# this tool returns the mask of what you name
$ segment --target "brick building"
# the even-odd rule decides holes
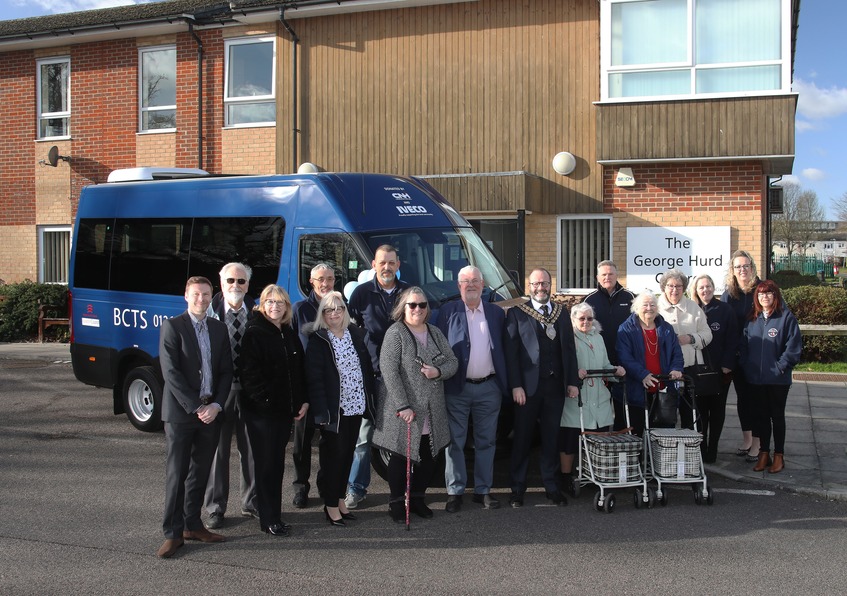
[[[551,269],[556,287],[580,292],[593,286],[593,264],[606,257],[617,261],[624,281],[638,290],[671,261],[692,272],[706,262],[723,271],[730,251],[745,247],[763,265],[767,257],[767,190],[770,178],[792,173],[796,98],[790,87],[800,0],[758,0],[730,5],[712,0],[304,0],[299,2],[172,0],[158,3],[0,22],[0,231],[0,279],[9,283],[23,280],[64,281],[75,206],[82,186],[102,182],[113,169],[140,166],[200,167],[212,173],[288,173],[307,160],[331,171],[376,171],[422,176],[439,189],[490,241],[508,267],[525,274],[536,265]],[[47,155],[55,145],[60,157],[52,168]]]

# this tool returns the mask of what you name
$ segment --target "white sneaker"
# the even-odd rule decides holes
[[[366,495],[359,495],[351,492],[347,492],[345,499],[345,504],[348,509],[353,509],[357,508],[359,502],[363,501],[366,497]]]

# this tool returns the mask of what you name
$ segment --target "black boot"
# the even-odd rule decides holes
[[[405,504],[403,500],[398,501],[393,501],[389,502],[389,514],[392,520],[398,523],[405,523],[406,519]]]
[[[410,502],[410,508],[411,512],[417,515],[422,518],[427,519],[433,517],[433,511],[425,505],[424,497],[411,497]]]

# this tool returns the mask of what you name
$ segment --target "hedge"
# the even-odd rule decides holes
[[[38,321],[38,309],[40,304],[47,304],[60,306],[62,315],[67,316],[67,286],[54,284],[37,284],[29,281],[13,284],[0,285],[0,295],[5,297],[0,308],[0,341],[14,342],[29,341],[37,337]],[[59,339],[66,339],[68,331],[64,328],[57,328],[54,336]]]
[[[805,285],[783,289],[783,296],[786,303],[801,324],[820,325],[847,325],[847,291],[840,288]],[[845,361],[847,354],[847,336],[819,336],[803,335],[802,361],[834,362]]]

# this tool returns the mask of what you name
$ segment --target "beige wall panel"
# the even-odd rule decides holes
[[[71,198],[71,165],[67,162],[60,160],[57,167],[39,164],[34,166],[35,182],[36,212],[35,216],[37,225],[61,224],[66,225],[72,223]],[[67,156],[71,154],[71,141],[66,141],[40,142],[36,144],[36,155],[39,160],[47,158],[47,153],[53,145],[58,146],[60,156]]]
[[[0,283],[17,283],[27,280],[38,282],[36,226],[3,226],[3,241],[0,245]]]
[[[257,127],[255,128],[235,128],[222,130],[221,138],[222,146],[222,173],[235,174],[275,174],[275,154],[276,131],[275,127]]]
[[[149,166],[168,167],[176,167],[175,149],[176,143],[176,133],[152,133],[150,134],[136,134],[136,162],[139,167]]]

